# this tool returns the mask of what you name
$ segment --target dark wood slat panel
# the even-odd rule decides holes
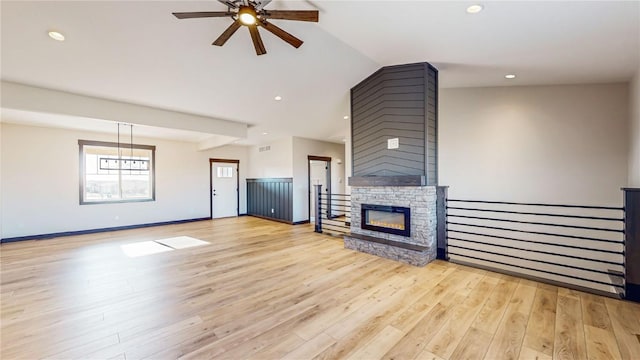
[[[427,63],[421,63],[383,68],[352,88],[351,94],[352,114],[351,112],[353,176],[376,175],[385,176],[394,175],[430,175],[431,181],[435,181],[437,165],[437,70]],[[389,138],[398,138],[400,142],[400,149],[386,150],[386,143]]]
[[[366,131],[373,127],[377,126],[381,123],[385,122],[394,124],[398,123],[399,124],[416,124],[420,126],[424,126],[424,120],[414,121],[414,119],[421,118],[416,116],[396,116],[384,115],[379,118],[373,120],[369,123],[365,123],[358,127],[357,131],[362,132]],[[411,121],[404,121],[407,117]]]
[[[416,87],[416,85],[410,85],[408,86],[390,86],[374,88],[370,89],[367,93],[359,97],[352,105],[355,108],[362,107],[373,101],[377,101],[384,97],[389,100],[393,100],[398,97],[402,97],[402,99],[413,100],[411,99],[420,100],[424,99],[424,87]],[[399,91],[400,89],[404,89],[404,91]]]
[[[421,131],[413,131],[393,129],[385,128],[381,128],[378,134],[379,135],[385,136],[389,138],[399,138],[403,137],[412,138],[419,138],[424,136],[424,133]],[[374,139],[378,137],[374,135],[372,136],[360,136],[357,138],[362,139],[370,138]],[[354,135],[354,144],[356,139]]]
[[[367,175],[387,176],[394,175],[424,175],[424,170],[401,166],[394,163],[384,162],[385,163],[380,163],[375,166],[365,168],[361,169],[360,168],[358,172],[354,172],[354,176],[364,176],[362,170],[366,170]]]
[[[397,157],[386,156],[384,159],[376,161],[362,162],[358,167],[363,168],[378,169],[378,166],[382,164],[392,164],[395,171],[406,171],[406,169],[410,169],[417,170],[421,173],[418,174],[425,174],[424,163],[417,163],[412,161],[408,161],[401,163]]]
[[[382,121],[375,125],[370,127],[364,131],[360,131],[353,136],[354,140],[372,136],[377,134],[381,131],[385,129],[391,129],[395,131],[402,131],[423,132],[424,128],[424,124],[406,123],[397,123],[389,121]]]
[[[413,146],[403,143],[403,139],[399,139],[400,144],[400,148],[391,150],[389,151],[398,151],[403,153],[414,154],[424,157],[425,153],[423,147],[419,146]],[[372,147],[374,148],[368,147],[370,148],[361,149],[357,152],[354,152],[353,156],[354,160],[356,158],[361,159],[361,157],[373,153],[382,151],[387,150],[386,147]]]
[[[357,118],[372,118],[377,117],[382,114],[387,115],[406,115],[424,116],[425,114],[423,102],[384,102],[365,111],[357,113],[353,111],[353,116]],[[412,110],[414,112],[408,112]]]
[[[428,82],[423,78],[405,78],[395,79],[390,75],[384,75],[387,77],[383,80],[381,80],[377,83],[373,83],[367,88],[361,89],[366,92],[371,87],[395,87],[414,86],[418,85],[422,87],[424,92],[424,85]],[[354,97],[354,100],[359,101],[363,98],[359,95]]]
[[[393,117],[399,117],[403,116],[412,117],[420,117],[424,122],[424,109],[408,109],[392,108],[390,109],[386,108],[382,108],[375,112],[370,114],[365,118],[356,118],[353,123],[356,129],[365,124],[368,124],[370,120],[386,116]],[[370,119],[368,121],[362,119]]]
[[[368,107],[375,103],[378,103],[384,101],[409,100],[424,100],[424,93],[419,91],[413,92],[409,91],[404,93],[388,93],[383,89],[377,89],[377,91],[371,93],[369,96],[361,98],[361,101],[358,101],[352,104],[352,109],[355,111],[359,111],[363,108]]]
[[[420,70],[412,70],[414,71],[391,72],[384,72],[377,75],[373,78],[369,80],[366,80],[358,85],[358,92],[354,97],[354,101],[359,101],[364,96],[368,96],[371,89],[376,89],[391,86],[397,86],[395,82],[399,82],[399,86],[410,85],[410,83],[405,83],[404,80],[414,81],[413,85],[423,85],[427,82],[424,76],[424,71]],[[418,83],[416,80],[422,81]]]
[[[422,116],[402,116],[384,115],[377,118],[372,119],[369,123],[363,123],[356,128],[353,133],[355,134],[365,132],[371,130],[371,128],[377,127],[383,124],[387,124],[389,128],[394,128],[396,124],[401,127],[406,126],[410,126],[424,128],[424,119]],[[398,119],[405,120],[404,117],[412,121],[395,121]],[[418,118],[423,118],[421,121],[413,121]]]
[[[382,86],[374,91],[372,90],[371,94],[375,94],[378,90],[386,94],[410,94],[417,93],[424,94],[424,85],[413,85],[411,86]],[[364,99],[366,102],[366,98],[360,97],[359,99],[354,101],[359,103]]]
[[[418,78],[424,78],[424,69],[412,68],[414,69],[407,69],[404,71],[390,71],[387,69],[383,69],[373,74],[368,78],[364,80],[359,84],[357,86],[359,91],[365,93],[371,88],[382,87],[386,81],[395,79]]]
[[[292,222],[292,206],[293,206],[291,193],[292,185],[292,178],[262,178],[260,179],[247,179],[247,214],[284,221]],[[273,214],[270,210],[273,209]]]
[[[392,153],[391,150],[383,153],[377,154],[373,154],[359,158],[357,162],[363,166],[372,166],[376,164],[381,161],[389,161],[404,167],[409,167],[420,170],[424,172],[424,163],[422,160],[423,156],[398,152]]]
[[[364,153],[360,153],[357,158],[354,155],[354,160],[356,160],[360,163],[366,163],[375,159],[384,158],[384,157],[393,158],[397,161],[402,162],[415,162],[414,167],[418,164],[424,164],[424,154],[420,153],[418,154],[406,152],[399,149],[394,149],[390,150],[386,150],[378,152]],[[424,165],[420,166],[423,168]]]

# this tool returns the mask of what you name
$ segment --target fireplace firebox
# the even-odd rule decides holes
[[[369,230],[410,237],[410,208],[402,207],[380,205],[362,204],[361,207],[361,228]]]

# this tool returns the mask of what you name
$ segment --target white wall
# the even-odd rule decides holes
[[[1,128],[1,218],[3,238],[131,225],[206,217],[210,216],[209,201],[209,158],[230,158],[240,160],[241,185],[246,177],[248,161],[247,149],[239,146],[221,148],[203,152],[196,151],[196,144],[192,143],[155,139],[134,138],[134,143],[156,145],[156,201],[135,203],[79,205],[79,180],[78,139],[106,141],[114,141],[114,135],[70,130],[17,125],[2,123]],[[246,195],[243,191],[241,195],[241,213],[246,211]]]
[[[629,166],[628,186],[633,187],[640,188],[640,63],[638,69],[630,85],[630,129],[629,133],[630,137],[629,156]]]
[[[261,145],[249,147],[249,169],[248,178],[289,178],[293,177],[293,160],[292,156],[293,148],[293,141],[291,137],[283,139],[265,143]],[[260,152],[259,148],[269,146],[271,150]]]
[[[295,222],[309,220],[309,214],[308,155],[331,157],[331,189],[333,193],[344,193],[345,175],[345,156],[344,145],[340,144],[320,141],[303,138],[293,137],[293,221]]]
[[[453,198],[587,204],[619,206],[623,203],[620,188],[626,184],[628,168],[627,159],[628,137],[627,132],[629,101],[627,84],[603,84],[599,85],[584,85],[441,89],[439,116],[439,185],[450,185],[449,194]]]

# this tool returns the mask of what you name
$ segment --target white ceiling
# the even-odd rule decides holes
[[[295,49],[266,31],[261,31],[268,54],[256,57],[248,32],[241,28],[222,48],[209,45],[230,23],[229,18],[176,20],[170,12],[225,10],[224,6],[214,0],[196,2],[180,1],[2,1],[1,5],[1,78],[5,80],[250,124],[247,144],[255,144],[282,136],[297,136],[340,142],[346,132],[350,88],[383,65],[428,61],[440,69],[440,87],[496,86],[612,82],[629,81],[638,67],[640,47],[640,1],[588,1],[551,2],[547,1],[507,2],[481,2],[486,10],[476,15],[467,14],[464,9],[474,1],[273,1],[267,9],[321,9],[319,24],[274,20],[279,26],[305,41],[301,48]],[[68,38],[64,43],[48,39],[47,32],[52,29],[60,31]],[[3,111],[3,121],[19,122],[18,117],[7,117]],[[516,80],[505,80],[506,73],[518,74]],[[282,102],[273,101],[276,95],[283,96]],[[43,115],[42,121],[56,122]]]

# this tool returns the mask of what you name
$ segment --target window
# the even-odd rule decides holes
[[[151,201],[155,200],[155,146],[122,144],[118,147],[118,143],[79,140],[80,168],[80,204],[90,204],[118,202]]]
[[[220,178],[232,178],[233,176],[233,167],[224,167],[220,166],[222,167],[217,167],[217,177]]]

